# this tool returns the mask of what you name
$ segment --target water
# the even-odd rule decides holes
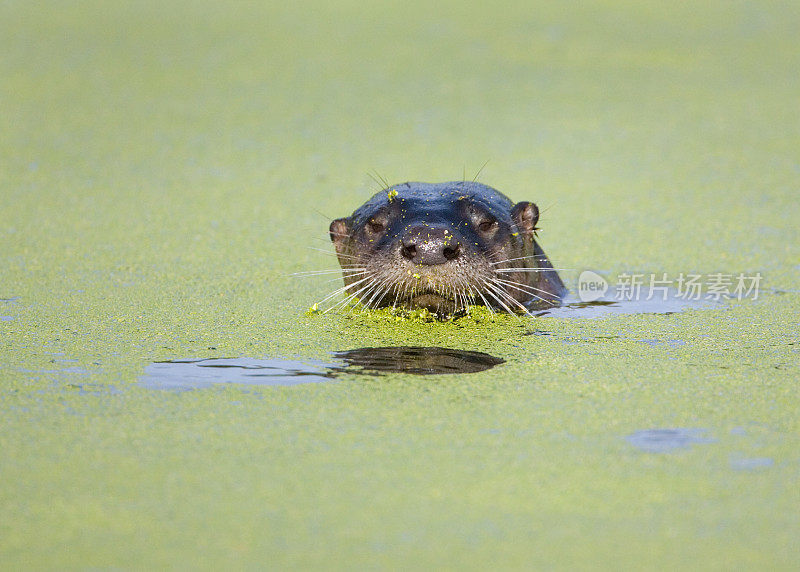
[[[294,385],[304,383],[318,383],[332,380],[332,365],[314,360],[301,361],[278,359],[258,359],[243,357],[239,358],[224,358],[173,360],[153,363],[146,367],[144,374],[139,379],[140,384],[153,389],[167,389],[180,390],[208,388],[218,384],[230,383],[235,384],[270,386],[279,385]]]
[[[694,444],[708,444],[716,440],[705,437],[706,430],[695,428],[661,428],[659,429],[650,429],[638,431],[626,437],[627,442],[643,451],[650,453],[664,453],[687,448]]]
[[[207,388],[221,383],[268,386],[326,382],[346,373],[353,374],[379,375],[383,373],[402,373],[418,375],[429,375],[480,372],[505,362],[505,360],[480,352],[434,347],[417,347],[399,346],[394,347],[360,348],[350,350],[333,352],[333,359],[328,362],[313,360],[259,359],[244,357],[234,358],[184,359],[156,362],[146,367],[144,373],[139,379],[140,384],[153,389],[182,390]]]
[[[595,318],[618,314],[636,314],[640,313],[661,314],[671,314],[688,310],[707,309],[718,309],[723,307],[721,303],[710,300],[696,300],[681,298],[673,291],[665,298],[661,296],[655,296],[647,301],[645,296],[632,300],[615,300],[603,299],[585,302],[572,298],[566,298],[561,306],[532,313],[536,316],[544,316],[564,318]]]

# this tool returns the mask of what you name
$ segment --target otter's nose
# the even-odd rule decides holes
[[[433,265],[446,263],[459,257],[461,253],[461,245],[450,229],[425,226],[409,228],[401,241],[401,255],[415,264],[426,265]]]

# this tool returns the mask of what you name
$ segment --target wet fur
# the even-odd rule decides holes
[[[357,299],[367,308],[383,307],[426,308],[439,314],[455,314],[472,304],[483,304],[494,310],[523,313],[533,309],[557,305],[566,292],[564,285],[535,238],[538,210],[535,204],[527,202],[514,203],[499,191],[480,183],[459,181],[439,184],[407,183],[389,187],[377,193],[349,217],[333,220],[329,232],[343,273],[345,303]]]

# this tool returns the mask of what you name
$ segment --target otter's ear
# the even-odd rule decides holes
[[[341,253],[343,251],[346,240],[350,237],[350,228],[351,224],[349,218],[340,218],[332,221],[329,228],[330,238],[334,245],[337,253]]]
[[[516,204],[512,210],[512,218],[521,231],[527,233],[532,233],[536,228],[539,216],[539,210],[536,204],[527,201],[523,201]]]

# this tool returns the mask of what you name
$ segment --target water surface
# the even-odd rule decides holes
[[[362,348],[333,352],[333,359],[328,362],[309,360],[234,358],[181,359],[156,362],[146,367],[143,375],[139,377],[139,384],[152,389],[196,389],[207,388],[217,384],[263,385],[293,385],[329,381],[344,373],[379,375],[383,373],[402,373],[416,375],[430,375],[475,373],[502,364],[505,360],[480,352],[434,347],[398,347]]]

